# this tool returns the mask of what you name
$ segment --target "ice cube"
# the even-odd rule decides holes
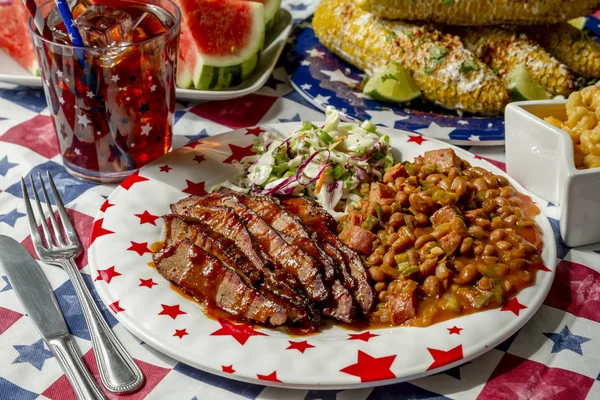
[[[160,19],[151,11],[146,11],[134,22],[132,31],[133,37],[134,42],[139,42],[159,35],[167,31],[166,27]]]
[[[87,8],[75,21],[77,27],[86,46],[95,48],[120,46],[130,44],[132,40],[132,18],[127,12],[109,7],[95,4]]]
[[[46,23],[52,33],[54,42],[65,45],[72,45],[72,44],[65,26],[57,7],[54,7],[50,12],[46,18]],[[92,3],[88,0],[70,0],[68,3],[74,18],[76,18],[82,14]]]

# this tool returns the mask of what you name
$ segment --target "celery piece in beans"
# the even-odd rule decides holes
[[[369,215],[366,220],[362,223],[361,227],[369,231],[372,231],[379,223],[380,222],[378,218],[371,215]]]

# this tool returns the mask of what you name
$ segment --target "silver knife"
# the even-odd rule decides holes
[[[106,399],[82,361],[81,356],[76,344],[69,331],[50,284],[41,268],[25,248],[20,243],[9,237],[0,234],[0,264],[8,277],[12,287],[24,308],[61,366],[78,399],[87,400]]]

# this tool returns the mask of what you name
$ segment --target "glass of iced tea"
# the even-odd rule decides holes
[[[175,75],[180,24],[180,12],[177,6],[169,0],[92,0],[75,0],[69,2],[75,24],[86,46],[75,48],[53,1],[46,3],[39,8],[52,34],[52,40],[45,39],[38,34],[31,19],[29,24],[39,65],[45,93],[54,124],[65,168],[72,176],[97,183],[117,183],[144,165],[169,151],[172,137],[172,128],[175,106]]]

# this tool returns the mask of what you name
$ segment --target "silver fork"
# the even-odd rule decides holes
[[[34,181],[33,176],[29,176],[38,212],[40,216],[45,244],[42,239],[23,178],[21,180],[21,187],[25,204],[31,234],[36,251],[40,259],[45,263],[62,267],[66,272],[74,287],[78,298],[90,333],[92,345],[102,383],[109,391],[117,393],[125,393],[133,391],[140,387],[144,381],[144,376],[139,368],[116,337],[104,319],[85,284],[74,259],[81,253],[82,247],[77,234],[73,227],[59,195],[51,175],[47,171],[47,179],[50,185],[58,211],[59,218],[65,234],[64,238],[54,214],[42,176],[38,173],[41,188],[51,223],[52,229],[47,224]]]

